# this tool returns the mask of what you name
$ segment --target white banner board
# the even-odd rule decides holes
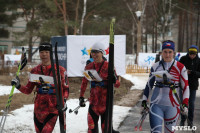
[[[21,54],[19,55],[14,55],[8,54],[4,54],[4,60],[5,62],[10,61],[20,61],[21,59]]]
[[[158,53],[139,53],[138,61],[138,65],[144,67],[151,67],[155,62],[156,54]],[[184,53],[176,52],[176,57],[178,54],[179,53],[180,54],[179,59],[179,61],[181,57],[187,54],[188,53]]]
[[[81,36],[76,36],[71,35],[67,36],[67,68],[68,76],[71,77],[83,76],[84,69],[86,65],[86,61],[90,58],[90,52],[92,47],[95,43],[100,42],[104,45],[106,53],[104,56],[105,57],[108,59],[109,51],[109,35],[97,35],[91,36],[87,35]],[[125,49],[126,43],[126,36],[124,35],[115,35],[114,40],[115,41],[114,44],[114,62],[117,74],[120,75],[124,75],[125,73],[125,57],[126,47]]]
[[[21,58],[21,54],[19,55],[18,55],[4,54],[4,64],[5,66],[9,66],[18,65],[19,61],[20,63]]]
[[[147,67],[151,67],[155,62],[155,58],[157,53],[139,53],[138,64],[140,66]]]

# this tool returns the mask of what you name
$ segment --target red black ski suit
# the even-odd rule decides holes
[[[34,120],[35,128],[37,133],[50,133],[53,131],[58,115],[58,111],[56,107],[57,106],[57,102],[55,92],[56,92],[54,88],[53,87],[53,92],[50,94],[46,93],[48,94],[41,93],[39,90],[41,83],[33,82],[28,81],[27,85],[26,86],[22,86],[18,89],[23,93],[28,94],[30,94],[33,90],[36,85],[36,90],[37,94],[34,103]],[[63,94],[63,99],[66,98],[67,100],[69,93],[69,91],[68,80],[65,68],[59,66],[60,70],[61,80],[61,86]],[[37,74],[49,76],[50,76],[54,75],[52,74],[51,65],[47,66],[37,65],[39,66],[37,66],[31,70],[31,74]],[[64,114],[64,122],[65,122],[65,115],[65,111]],[[63,124],[65,125],[65,130],[66,128],[66,123]]]
[[[108,79],[108,63],[107,61],[103,61],[99,63],[92,62],[87,65],[86,64],[85,70],[88,70],[95,69],[103,80],[103,81],[100,82],[92,81],[91,82],[90,98],[89,99],[90,103],[88,113],[88,133],[98,133],[98,124],[99,116],[101,116],[101,128],[103,133],[104,131],[105,118],[106,104],[107,89]],[[84,77],[82,80],[81,88],[80,97],[84,97],[84,94],[87,87],[88,80]],[[115,87],[119,88],[120,84],[119,80],[116,80]]]

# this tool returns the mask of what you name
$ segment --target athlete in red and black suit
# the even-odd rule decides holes
[[[98,43],[94,45],[93,46],[91,52],[92,57],[94,61],[86,65],[85,70],[96,70],[99,75],[102,79],[102,81],[100,82],[95,81],[91,81],[91,85],[90,96],[89,100],[90,102],[88,113],[88,133],[98,133],[98,125],[99,115],[101,118],[101,128],[103,133],[104,131],[106,104],[107,89],[108,79],[108,62],[103,59],[103,55],[104,51],[103,44]],[[84,93],[85,93],[88,82],[88,80],[84,77],[82,80],[80,96],[79,101],[80,99],[80,106],[84,107],[85,106],[84,99]],[[120,86],[120,83],[118,79],[117,78],[115,85],[117,88]],[[113,130],[113,132],[118,132]]]
[[[25,94],[30,94],[33,90],[35,86],[37,94],[34,103],[34,120],[35,128],[37,133],[50,133],[53,131],[58,115],[57,103],[55,91],[54,84],[43,84],[39,82],[34,82],[28,81],[28,82],[26,86],[20,85],[20,82],[18,77],[14,79],[13,79],[11,84],[15,84],[16,88],[20,91]],[[51,44],[47,43],[41,43],[39,47],[40,54],[41,64],[35,67],[31,70],[31,74],[36,74],[48,76],[53,76],[51,68],[50,53]],[[67,74],[65,69],[61,66],[59,66],[60,70],[62,91],[63,93],[63,99],[67,99],[69,94],[69,90]],[[67,106],[64,106],[66,107],[66,108],[62,110],[67,110]],[[65,120],[65,112],[64,114],[64,122]],[[66,128],[66,122],[65,124],[65,130]]]

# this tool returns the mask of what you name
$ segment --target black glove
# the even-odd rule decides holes
[[[12,87],[14,84],[16,88],[19,89],[21,87],[20,82],[20,80],[18,76],[15,77],[17,78],[12,79],[11,83]]]
[[[145,100],[143,100],[141,105],[144,109],[148,108],[147,103],[147,101]]]
[[[64,98],[64,106],[62,110],[62,111],[66,111],[68,109],[67,105],[66,101],[67,102],[66,98]]]
[[[85,104],[84,97],[80,97],[79,100],[79,104],[81,107],[85,107],[86,105]]]

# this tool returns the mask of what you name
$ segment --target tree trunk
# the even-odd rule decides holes
[[[186,26],[187,22],[186,24],[187,19],[186,15],[187,17],[187,13],[188,12],[184,11],[183,22],[182,35],[183,39],[182,37],[182,45],[181,49],[182,47],[181,51],[185,51],[186,49],[185,50],[186,46],[185,43],[187,38],[186,37],[186,30],[184,30],[188,28]]]
[[[68,35],[68,30],[67,17],[66,4],[65,0],[62,0],[62,7],[59,5],[57,0],[54,0],[54,1],[56,5],[59,9],[63,16],[63,21],[64,25],[65,35]]]
[[[188,13],[185,14],[186,16],[185,15],[186,19],[186,46],[185,50],[187,51],[187,49],[189,46],[189,20]]]
[[[29,35],[28,46],[29,44],[28,57],[28,62],[32,62],[32,43],[33,33],[34,32],[30,31]]]
[[[178,34],[178,51],[181,51],[182,43],[182,12],[180,12],[179,15],[179,27],[178,31],[179,29]]]
[[[63,13],[64,23],[65,31],[65,35],[68,35],[68,29],[67,18],[66,5],[65,0],[62,0],[63,9]]]
[[[77,0],[76,8],[75,19],[74,33],[75,36],[77,33],[77,29],[78,19],[78,15],[79,17],[78,11],[80,0]]]
[[[157,30],[158,32],[157,25],[157,19],[155,22],[155,51],[156,53],[158,49],[157,44]]]
[[[135,25],[136,24],[132,23],[132,34],[131,32],[132,38],[132,54],[136,54],[137,50],[136,51],[137,47],[137,46],[135,42],[136,42],[135,35],[136,35],[135,32]]]
[[[148,47],[147,47],[147,44],[148,44],[148,34],[147,34],[147,30],[145,31],[145,53],[147,53],[148,52]],[[148,26],[147,26],[147,24],[146,24],[146,30]],[[146,19],[147,20],[147,19]],[[147,21],[146,22],[147,22]]]
[[[190,26],[189,24],[189,30],[190,38],[189,36],[190,40],[189,44],[193,44],[193,14],[189,14],[191,15],[188,17],[190,17],[189,22]],[[190,8],[192,11],[193,7],[193,0],[190,0]]]
[[[84,34],[83,33],[83,31],[84,19],[86,14],[86,10],[87,0],[84,0],[84,4],[82,17],[81,22],[80,31],[80,35]]]
[[[154,42],[155,44],[154,39],[155,38],[154,35],[155,35],[154,32],[155,26],[155,22],[154,21],[156,20],[153,20],[153,25],[152,29],[153,27],[152,32],[152,53],[154,53],[154,49],[155,47]]]

